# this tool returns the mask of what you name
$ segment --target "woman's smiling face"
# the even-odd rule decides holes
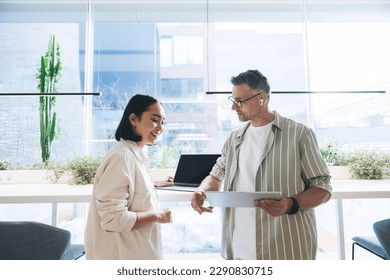
[[[135,114],[131,114],[129,118],[130,122],[133,127],[135,134],[136,134],[142,137],[141,141],[137,142],[138,146],[142,148],[146,145],[152,145],[156,144],[158,136],[163,132],[165,119],[165,111],[160,103],[155,103],[150,105],[146,111],[142,113],[142,115],[138,118]]]

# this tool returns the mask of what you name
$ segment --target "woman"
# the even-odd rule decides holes
[[[172,222],[170,209],[159,210],[157,206],[156,192],[153,183],[150,178],[147,158],[142,149],[146,146],[155,144],[159,135],[163,132],[165,117],[165,112],[161,103],[153,97],[145,95],[135,95],[128,103],[115,134],[117,142],[104,158],[97,171],[93,191],[85,233],[85,239],[86,259],[137,259],[141,260],[150,259],[162,259],[162,245],[160,229],[160,223],[167,223]],[[166,185],[171,184],[168,178]]]

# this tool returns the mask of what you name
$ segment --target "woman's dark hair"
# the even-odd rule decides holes
[[[231,78],[231,83],[234,85],[240,85],[246,83],[250,88],[262,90],[268,97],[270,93],[270,86],[266,77],[263,75],[257,70],[248,70],[248,71],[240,73],[240,74],[236,76]]]
[[[129,140],[133,141],[138,142],[142,140],[141,136],[135,134],[132,125],[130,124],[129,117],[132,113],[136,115],[139,119],[143,112],[147,111],[148,107],[154,104],[160,102],[152,96],[137,94],[132,97],[129,101],[126,107],[121,120],[116,131],[115,135],[115,139],[119,142],[121,138],[125,140]]]

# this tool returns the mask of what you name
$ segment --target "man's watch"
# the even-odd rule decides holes
[[[296,198],[292,197],[289,197],[287,198],[292,200],[292,205],[289,211],[290,212],[287,212],[288,215],[292,215],[297,213],[299,210],[300,206]]]

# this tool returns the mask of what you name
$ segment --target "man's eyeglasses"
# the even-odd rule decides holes
[[[235,99],[231,96],[228,97],[228,101],[229,100],[234,104],[238,106],[240,108],[242,107],[242,103],[255,97],[261,94],[261,93],[261,92],[254,95],[242,100],[238,99]]]

